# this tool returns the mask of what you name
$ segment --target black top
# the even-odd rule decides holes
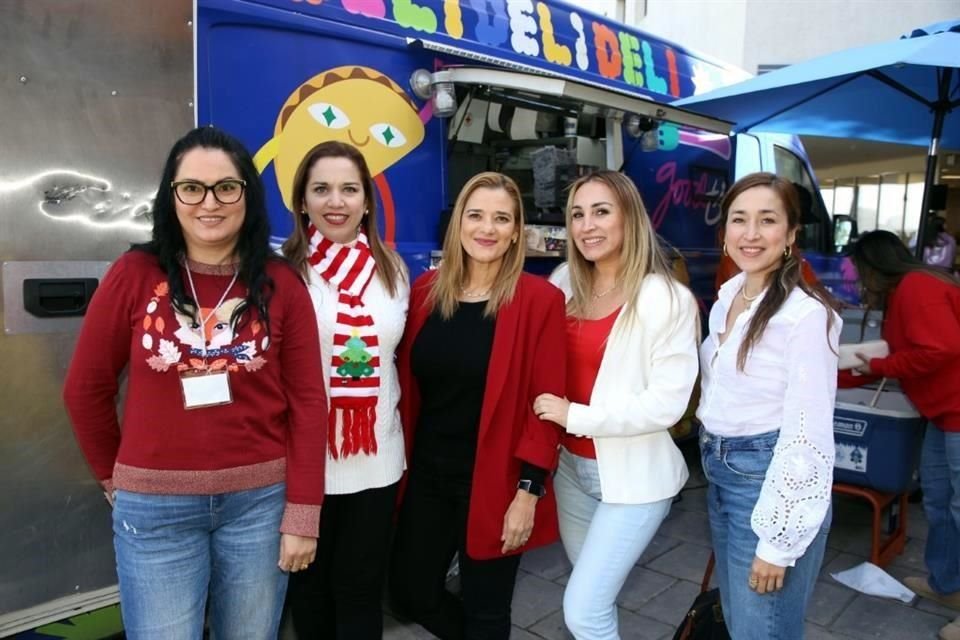
[[[475,458],[484,393],[495,328],[495,318],[484,316],[486,301],[476,302],[461,302],[451,318],[445,321],[437,310],[433,311],[414,340],[411,352],[411,368],[420,392],[420,411],[415,440],[412,467],[443,476],[460,483],[470,484]],[[542,484],[546,476],[545,470],[524,463],[520,477]]]

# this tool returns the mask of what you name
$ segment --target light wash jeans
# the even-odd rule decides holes
[[[948,594],[960,591],[960,490],[960,433],[945,432],[928,423],[921,452],[920,478],[923,491],[923,505],[929,527],[925,551],[925,562],[929,572],[929,584],[937,593]]]
[[[563,606],[565,624],[577,640],[619,640],[616,599],[627,577],[669,512],[672,498],[646,504],[614,504],[602,502],[597,461],[572,454],[563,448],[560,456],[559,467],[554,483],[557,500],[561,540],[573,569],[564,593]]]
[[[708,512],[716,561],[716,581],[720,590],[723,613],[731,638],[738,640],[802,640],[804,633],[804,615],[821,566],[831,519],[829,511],[817,536],[794,566],[787,568],[782,590],[760,596],[749,588],[748,582],[759,539],[752,530],[751,519],[780,432],[774,432],[753,436],[722,438],[701,429],[700,437],[701,459],[708,482]]]
[[[279,483],[264,488],[214,495],[153,495],[117,490],[113,514],[114,537],[124,628],[128,640],[201,640],[208,594],[210,602],[210,629],[215,640],[262,640],[276,638],[287,585],[287,575],[279,569],[279,528],[285,502],[285,484]]]

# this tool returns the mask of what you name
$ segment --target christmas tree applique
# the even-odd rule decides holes
[[[342,352],[341,356],[343,363],[337,369],[337,373],[342,377],[350,377],[355,380],[372,375],[374,369],[369,363],[372,357],[366,350],[367,345],[358,335],[354,335],[345,342],[346,349]]]

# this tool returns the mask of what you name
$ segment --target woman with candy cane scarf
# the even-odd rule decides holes
[[[295,176],[292,201],[301,207],[294,217],[296,227],[282,249],[307,281],[318,319],[325,381],[330,402],[326,472],[326,495],[315,564],[292,576],[288,600],[298,638],[380,639],[382,635],[381,595],[397,488],[404,468],[404,444],[398,408],[400,393],[393,353],[403,333],[409,294],[406,272],[399,257],[380,240],[377,229],[373,181],[364,158],[354,146],[330,140],[316,146],[304,157]]]

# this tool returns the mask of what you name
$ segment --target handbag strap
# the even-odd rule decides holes
[[[715,555],[712,550],[702,579],[700,591],[702,594],[708,590],[709,585],[715,565]]]
[[[700,592],[705,593],[708,589],[710,581],[715,565],[715,554],[711,551],[701,584]],[[687,615],[687,616],[677,640],[690,640],[694,627],[693,609]]]

